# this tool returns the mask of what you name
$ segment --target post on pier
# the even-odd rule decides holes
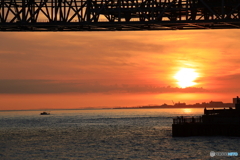
[[[238,96],[237,95],[237,100],[235,105],[235,109],[238,111],[240,111],[240,100]]]

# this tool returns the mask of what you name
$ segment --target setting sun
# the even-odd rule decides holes
[[[178,82],[177,83],[180,87],[184,88],[192,86],[196,84],[194,81],[198,76],[198,73],[194,71],[196,70],[189,68],[183,68],[177,72],[174,77]]]

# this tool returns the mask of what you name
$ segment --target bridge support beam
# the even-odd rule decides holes
[[[128,1],[116,0],[22,0],[20,1],[0,0],[0,31],[60,31],[81,31],[85,30],[96,31],[121,30],[162,30],[177,29],[181,30],[196,29],[224,29],[239,28],[240,24],[240,0],[132,0]]]

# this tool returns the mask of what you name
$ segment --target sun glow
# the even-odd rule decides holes
[[[177,84],[182,88],[184,88],[196,85],[197,84],[193,81],[198,77],[199,77],[197,72],[194,71],[196,70],[189,68],[184,68],[180,69],[175,75],[174,78],[178,81]]]
[[[191,113],[192,111],[192,109],[186,108],[181,110],[185,113]]]

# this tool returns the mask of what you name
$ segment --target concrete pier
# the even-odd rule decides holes
[[[187,136],[236,136],[240,137],[240,100],[237,96],[235,107],[235,109],[234,109],[230,106],[229,109],[214,109],[210,110],[204,109],[204,115],[197,117],[182,117],[184,116],[177,117],[173,119],[172,130],[172,136],[174,137]]]
[[[240,138],[240,124],[213,124],[195,123],[191,123],[187,124],[172,124],[172,136],[175,137],[195,136],[239,136]]]

